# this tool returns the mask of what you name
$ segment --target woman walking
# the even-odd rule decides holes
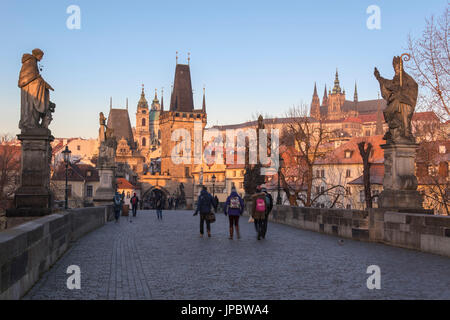
[[[242,214],[244,210],[244,202],[243,200],[236,191],[236,189],[233,185],[231,192],[226,201],[225,208],[225,215],[228,215],[229,219],[229,230],[230,234],[229,239],[231,240],[233,239],[234,227],[236,230],[236,235],[238,239],[240,239],[239,224],[239,219]]]

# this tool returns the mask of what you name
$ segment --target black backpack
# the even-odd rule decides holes
[[[200,213],[205,214],[210,213],[211,211],[211,204],[212,206],[211,197],[210,198],[209,194],[201,194],[199,198],[199,205]]]

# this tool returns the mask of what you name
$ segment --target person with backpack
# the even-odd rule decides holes
[[[115,215],[115,219],[116,223],[120,221],[119,220],[122,208],[123,203],[121,195],[116,191],[115,195],[113,199],[113,208]]]
[[[260,240],[263,235],[264,231],[264,222],[266,215],[267,207],[266,198],[266,194],[261,191],[261,187],[258,186],[257,191],[252,197],[252,207],[251,214],[254,220],[257,234],[257,239]]]
[[[262,187],[261,190],[265,195],[266,205],[266,212],[264,220],[262,222],[262,238],[265,239],[265,236],[267,232],[268,221],[268,217],[273,208],[273,198],[271,194],[269,193],[265,187]]]
[[[130,200],[130,201],[132,208],[133,217],[136,217],[139,201],[139,199],[136,194],[135,192],[133,196]]]
[[[229,230],[230,234],[229,239],[232,240],[233,238],[233,233],[235,227],[236,233],[238,239],[240,239],[239,226],[239,219],[242,214],[244,210],[244,202],[243,200],[236,191],[236,189],[233,185],[231,192],[226,201],[225,206],[225,215],[228,215],[229,219]]]
[[[200,236],[203,237],[204,231],[204,225],[206,221],[208,237],[211,237],[211,226],[210,228],[211,220],[211,215],[213,215],[212,208],[214,205],[214,200],[211,194],[208,192],[206,187],[203,187],[201,192],[198,198],[196,210],[193,216],[196,216],[200,212]]]

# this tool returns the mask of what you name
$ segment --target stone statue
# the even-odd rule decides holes
[[[107,129],[106,122],[106,118],[103,113],[104,112],[100,112],[99,117],[99,122],[100,126],[99,133],[99,143],[100,143],[105,140],[106,140],[106,127]]]
[[[99,150],[99,154],[97,163],[97,167],[114,166],[115,162],[116,152],[117,146],[117,142],[113,134],[113,129],[109,128],[105,125],[106,119],[102,113],[100,113],[100,131],[102,136],[102,128],[103,130],[104,139],[100,143]]]
[[[398,143],[409,144],[414,144],[415,140],[412,134],[411,123],[417,100],[418,94],[418,85],[412,77],[403,70],[403,55],[400,57],[394,57],[393,62],[395,73],[394,79],[390,80],[381,77],[376,67],[374,74],[380,85],[382,96],[386,100],[388,105],[384,112],[385,121],[388,123],[389,129],[384,138],[388,144]]]
[[[55,104],[50,101],[49,90],[55,91],[42,77],[39,72],[38,63],[43,57],[44,53],[39,49],[34,49],[31,54],[24,54],[22,58],[22,66],[19,77],[18,85],[21,90],[21,116],[19,124],[19,128],[23,131],[28,129],[41,128],[48,128],[52,120],[52,114],[55,109]]]

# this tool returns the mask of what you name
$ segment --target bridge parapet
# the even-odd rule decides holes
[[[13,228],[0,232],[0,300],[21,298],[39,279],[64,253],[72,243],[87,233],[103,225],[112,218],[112,207],[93,207],[91,208],[74,209],[58,214],[54,214],[25,223]]]
[[[391,212],[380,209],[372,209],[368,211],[296,207],[286,206],[274,206],[273,212],[269,216],[269,221],[292,226],[298,228],[361,241],[377,242],[389,245],[442,255],[450,257],[450,217],[424,214]]]

